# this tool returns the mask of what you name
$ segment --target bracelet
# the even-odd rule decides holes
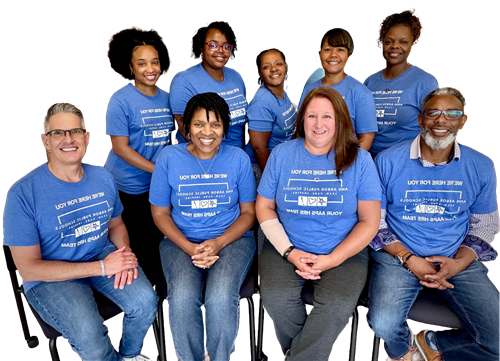
[[[288,257],[290,254],[295,248],[293,245],[291,246],[287,249],[283,255],[283,257],[286,261],[288,258]]]
[[[413,256],[415,256],[415,254],[413,253],[409,253],[411,254],[407,257],[402,266],[406,269],[408,270],[408,268],[407,263],[409,259]]]
[[[105,268],[103,260],[99,260],[99,262],[101,266],[102,273],[102,277],[105,277],[106,275]]]

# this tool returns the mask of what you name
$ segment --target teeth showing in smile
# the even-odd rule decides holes
[[[444,133],[448,131],[449,130],[443,129],[433,129],[432,128],[433,132],[438,133]]]
[[[214,139],[202,139],[200,138],[201,143],[205,145],[211,145],[213,143]]]
[[[401,54],[397,53],[390,53],[390,56],[393,57],[397,57]]]
[[[150,75],[145,77],[149,80],[155,80],[156,76],[154,75]]]
[[[73,151],[74,151],[78,148],[62,148],[62,151],[66,152]]]
[[[320,131],[322,132],[318,131],[314,131],[314,133],[318,135],[322,135],[323,134],[327,132],[325,131]]]
[[[328,62],[328,64],[333,65],[337,65],[340,63],[338,62],[330,61],[332,62]]]

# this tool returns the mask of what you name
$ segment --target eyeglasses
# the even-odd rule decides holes
[[[67,132],[72,138],[79,139],[77,138],[82,138],[86,132],[86,129],[80,128],[73,128],[75,129],[66,130],[58,129],[52,130],[50,131],[45,134],[47,136],[51,135],[50,136],[55,139],[61,139],[65,137]]]
[[[223,52],[229,53],[232,51],[233,47],[233,45],[226,43],[225,43],[222,45],[220,45],[212,41],[208,41],[210,42],[205,43],[209,48],[210,50],[215,51],[221,49],[223,50]]]
[[[457,110],[444,110],[444,111],[432,109],[428,109],[423,112],[424,117],[427,119],[432,120],[436,120],[442,114],[444,114],[446,120],[458,120],[463,115],[463,111]]]

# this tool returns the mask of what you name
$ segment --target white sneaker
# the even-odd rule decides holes
[[[122,361],[152,361],[146,356],[141,354],[137,356],[132,358],[122,358]]]

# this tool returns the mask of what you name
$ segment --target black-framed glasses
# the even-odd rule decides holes
[[[234,46],[228,43],[225,43],[221,45],[217,44],[216,42],[210,41],[206,43],[205,43],[209,48],[210,50],[215,51],[221,49],[225,52],[228,53],[229,53],[232,51],[233,47]]]
[[[458,120],[463,115],[463,111],[457,110],[442,110],[428,109],[423,112],[424,117],[427,119],[431,120],[435,120],[442,114],[444,114],[446,120]]]
[[[73,138],[79,138],[83,137],[86,132],[86,129],[80,128],[75,128],[69,130],[55,129],[48,132],[44,135],[50,136],[55,139],[61,139],[65,137],[67,132]]]

